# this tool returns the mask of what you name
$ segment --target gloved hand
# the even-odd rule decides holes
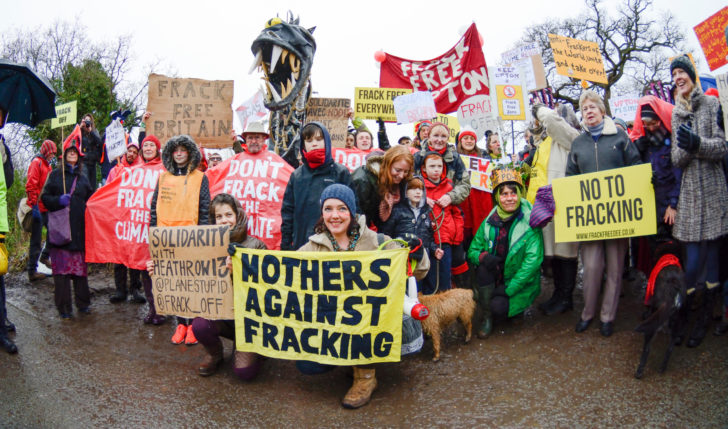
[[[503,262],[503,258],[491,254],[487,252],[482,252],[479,257],[479,261],[485,268],[492,269],[502,262]]]
[[[644,153],[647,149],[649,146],[650,139],[646,135],[641,137],[634,141],[634,143],[640,153]]]
[[[423,257],[424,253],[424,247],[420,238],[413,238],[408,241],[408,246],[410,250],[409,254],[410,258],[416,261],[421,261]]]
[[[237,246],[233,243],[229,243],[227,251],[230,256],[234,256]]]
[[[683,149],[690,153],[694,153],[698,151],[700,144],[700,137],[696,134],[693,131],[690,124],[682,124],[679,128],[677,132],[678,147]]]
[[[383,120],[380,116],[376,121],[379,126],[379,130],[381,131],[385,131],[386,130],[384,121]]]
[[[39,206],[37,205],[33,205],[31,210],[32,218],[38,221],[41,221],[42,219],[41,214],[39,210]]]
[[[64,194],[60,196],[59,200],[59,204],[64,207],[68,206],[70,204],[71,196],[70,194]]]

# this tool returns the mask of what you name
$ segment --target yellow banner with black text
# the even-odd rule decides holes
[[[233,276],[235,308],[236,346],[239,351],[255,352],[273,358],[314,361],[322,364],[343,365],[358,365],[381,362],[395,362],[400,361],[403,304],[406,282],[407,249],[357,252],[301,252],[269,251],[239,248],[233,258]]]

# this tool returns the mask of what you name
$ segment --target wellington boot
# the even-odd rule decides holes
[[[492,333],[492,318],[490,310],[490,300],[494,285],[486,285],[484,286],[478,287],[478,304],[481,308],[483,316],[482,322],[477,332],[478,338],[483,339],[487,338]]]
[[[548,315],[553,314],[550,310],[553,307],[562,299],[562,290],[563,286],[561,280],[561,266],[560,259],[554,258],[550,258],[551,273],[552,273],[554,288],[552,296],[545,302],[538,305],[539,310]],[[546,267],[546,261],[541,266]]]
[[[560,314],[573,309],[573,292],[576,282],[576,274],[578,266],[578,259],[571,259],[553,258],[553,268],[555,288],[558,284],[558,299],[544,309],[544,314],[548,316],[553,315]],[[557,295],[556,290],[554,295]]]
[[[375,375],[375,369],[367,369],[359,367],[353,367],[354,376],[354,380],[353,384],[343,399],[341,404],[346,408],[355,409],[365,405],[370,401],[371,396],[377,385],[377,381]]]
[[[219,342],[212,347],[204,347],[207,353],[199,364],[198,370],[199,376],[209,376],[215,373],[223,361],[223,347],[222,342],[218,341]]]
[[[125,302],[127,298],[127,293],[124,291],[117,290],[108,300],[112,303],[118,303]]]
[[[713,287],[709,289],[706,289],[703,295],[703,300],[698,311],[699,313],[696,321],[687,343],[687,347],[692,348],[699,346],[707,333],[712,315],[715,297],[718,291],[719,287]]]
[[[139,291],[139,290],[134,289],[136,290],[132,290],[131,299],[130,299],[132,303],[141,304],[143,304],[147,302],[144,296],[141,295]]]

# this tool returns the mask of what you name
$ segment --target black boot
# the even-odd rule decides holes
[[[147,302],[143,295],[140,292],[142,287],[141,278],[141,271],[137,270],[131,270],[130,268],[129,272],[130,282],[131,302],[138,304],[143,304]]]
[[[6,351],[7,352],[11,354],[17,353],[18,350],[17,347],[13,341],[9,339],[6,333],[0,333],[0,344]]]
[[[572,297],[576,282],[576,274],[578,266],[578,259],[566,259],[554,258],[555,264],[560,266],[558,270],[554,272],[554,281],[560,283],[560,299],[552,306],[546,309],[545,315],[553,315],[562,313],[573,310],[573,299]]]
[[[126,284],[127,278],[127,267],[121,264],[115,264],[114,269],[114,278],[115,280],[116,292],[110,297],[109,301],[112,303],[118,303],[126,301],[127,297],[127,288]]]
[[[490,304],[491,295],[494,288],[493,284],[478,287],[478,292],[477,303],[480,305],[483,315],[482,323],[478,329],[477,334],[478,338],[483,339],[487,338],[492,333],[492,318]]]
[[[547,315],[554,313],[549,310],[552,308],[562,299],[562,291],[561,274],[560,276],[561,268],[560,260],[556,258],[550,258],[551,273],[552,273],[554,288],[552,295],[550,299],[538,305],[539,310]],[[546,266],[545,262],[542,266]]]
[[[716,284],[707,284],[703,297],[702,303],[699,309],[699,313],[696,321],[687,343],[687,347],[692,348],[697,347],[700,345],[708,330],[712,314],[716,294],[719,289],[717,282]]]

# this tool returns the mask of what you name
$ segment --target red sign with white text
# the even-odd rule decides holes
[[[85,216],[85,237],[86,261],[96,263],[118,263],[133,269],[146,269],[146,263],[150,258],[148,246],[148,231],[150,215],[151,201],[159,176],[165,170],[161,162],[152,163],[131,168],[126,168],[110,182],[96,191],[88,201]]]
[[[455,112],[463,101],[474,95],[489,95],[489,83],[487,69],[479,34],[474,22],[455,46],[437,58],[425,61],[411,60],[397,57],[387,53],[385,59],[381,64],[380,73],[380,88],[410,88],[416,91],[432,91],[438,113],[446,113]]]
[[[728,41],[725,32],[728,22],[728,5],[704,21],[694,27],[694,31],[699,41],[704,53],[711,71],[712,71],[728,63]]]
[[[213,168],[208,169],[206,173],[209,182],[211,198],[220,193],[228,193],[241,202],[243,210],[248,214],[248,233],[264,242],[269,249],[275,250],[280,249],[281,235],[281,208],[286,187],[293,169],[284,159],[272,152],[264,150],[255,154],[244,152],[238,154]]]

